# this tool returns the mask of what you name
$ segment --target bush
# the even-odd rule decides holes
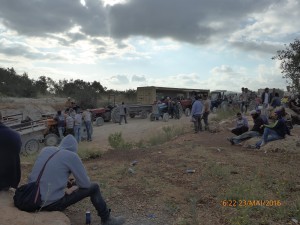
[[[100,158],[102,155],[102,153],[94,149],[91,149],[79,148],[78,153],[79,157],[83,160],[93,159]]]
[[[109,143],[112,148],[120,150],[120,149],[125,150],[129,150],[133,148],[133,144],[129,142],[125,142],[125,141],[122,136],[122,133],[120,132],[115,132],[117,133],[110,134],[108,138]]]

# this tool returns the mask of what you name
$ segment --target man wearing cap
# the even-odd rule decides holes
[[[252,116],[254,123],[253,127],[251,130],[244,133],[238,136],[226,139],[233,145],[236,145],[241,143],[241,142],[251,138],[253,137],[260,136],[263,134],[263,125],[265,124],[262,118],[261,118],[256,110],[252,110],[250,113],[251,117]]]
[[[276,120],[274,124],[270,125],[264,125],[264,131],[262,137],[262,139],[255,144],[255,147],[259,149],[259,148],[263,146],[268,142],[285,138],[286,133],[287,134],[290,135],[289,129],[287,128],[285,119],[283,117],[283,110],[277,110],[274,114]]]

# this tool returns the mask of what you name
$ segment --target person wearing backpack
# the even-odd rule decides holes
[[[126,220],[122,217],[115,217],[111,216],[111,212],[101,194],[99,184],[91,182],[86,170],[80,158],[77,153],[78,149],[78,144],[75,138],[71,135],[67,135],[63,139],[58,147],[50,146],[52,147],[46,147],[42,149],[36,160],[29,176],[28,183],[34,182],[37,180],[40,173],[47,160],[48,162],[44,168],[43,173],[39,181],[41,199],[42,201],[40,207],[41,211],[61,211],[85,198],[89,197],[101,220],[101,225],[122,225]],[[70,182],[70,176],[75,177],[75,182]],[[49,160],[47,159],[53,155],[53,157]]]

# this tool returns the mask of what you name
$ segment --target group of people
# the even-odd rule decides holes
[[[69,134],[62,139],[58,147],[51,146],[43,148],[37,158],[28,179],[28,183],[35,182],[48,159],[50,158],[44,170],[39,184],[42,203],[40,206],[43,211],[61,211],[87,197],[89,197],[101,220],[101,225],[119,225],[124,224],[125,220],[123,217],[113,217],[110,210],[101,194],[98,183],[91,182],[86,170],[80,158],[77,154],[78,147],[78,143],[73,135]],[[0,191],[6,191],[12,188],[17,189],[21,178],[20,153],[22,145],[20,134],[6,126],[2,120],[2,115],[0,111]]]
[[[202,96],[197,95],[196,94],[195,99],[192,105],[191,114],[191,120],[194,124],[194,132],[197,133],[201,131],[202,131],[202,120],[204,121],[204,125],[205,125],[204,129],[207,130],[209,129],[208,119],[209,113],[210,115],[211,101],[206,94]]]
[[[263,146],[268,142],[276,140],[285,138],[286,135],[290,135],[290,129],[288,125],[287,125],[285,105],[280,98],[278,93],[273,90],[273,93],[269,93],[269,88],[265,88],[265,89],[261,96],[259,105],[262,104],[250,112],[254,124],[250,131],[249,129],[248,120],[241,112],[237,113],[236,128],[230,129],[232,133],[237,135],[226,139],[233,145],[238,145],[242,142],[253,137],[261,137],[259,141],[254,145],[249,147],[258,149]],[[274,122],[270,125],[268,119],[272,119]]]
[[[65,110],[63,113],[60,109],[57,113],[54,118],[54,119],[57,123],[57,128],[60,139],[61,140],[62,140],[64,136],[70,134],[74,136],[78,143],[81,141],[82,125],[83,123],[85,127],[87,134],[87,141],[92,141],[92,115],[88,108],[82,111],[82,109],[74,102],[76,101],[72,101],[70,97],[68,97],[66,102],[65,103]]]
[[[92,141],[92,116],[88,109],[86,109],[82,112],[81,112],[79,107],[76,111],[72,108],[68,108],[63,112],[59,110],[54,118],[54,119],[57,123],[57,128],[61,141],[63,137],[69,134],[73,135],[76,139],[78,143],[81,141],[81,135],[82,123],[84,123],[87,133],[87,141]]]

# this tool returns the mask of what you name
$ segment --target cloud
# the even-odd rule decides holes
[[[192,0],[163,0],[132,0],[125,4],[116,4],[110,8],[109,18],[111,35],[116,38],[126,38],[132,36],[145,36],[155,38],[163,38],[168,37],[180,41],[196,44],[206,44],[216,37],[223,37],[230,34],[234,31],[240,28],[240,21],[245,21],[253,12],[257,13],[264,12],[275,1],[267,0],[260,1],[242,0],[244,1],[228,0],[224,1],[214,0],[209,1],[203,0],[196,1]],[[152,15],[155,11],[155,16]]]
[[[127,76],[125,75],[114,75],[116,76],[111,76],[108,80],[109,83],[116,85],[125,85],[129,83],[129,80]]]
[[[133,75],[131,80],[134,82],[145,82],[146,80],[145,76]]]
[[[39,50],[27,45],[23,43],[13,42],[8,41],[4,39],[0,39],[0,52],[5,55],[10,56],[19,57],[23,57],[28,59],[43,60],[43,59],[50,60],[60,60],[64,58],[52,53],[42,52],[39,51]]]

